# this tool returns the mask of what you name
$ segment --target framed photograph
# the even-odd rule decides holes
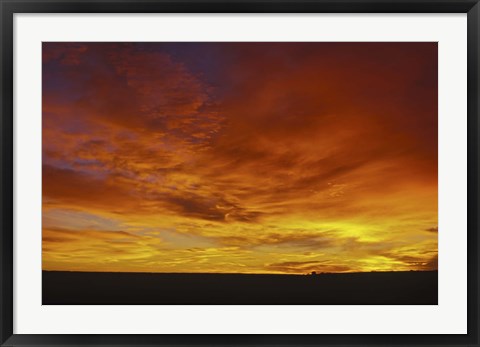
[[[478,231],[479,4],[477,0],[415,1],[160,1],[6,1],[1,2],[2,37],[1,48],[1,146],[1,319],[0,342],[2,346],[196,346],[256,346],[279,345],[305,346],[426,345],[479,346]]]

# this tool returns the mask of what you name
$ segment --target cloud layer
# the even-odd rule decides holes
[[[187,272],[297,273],[436,269],[437,257],[437,45],[432,43],[43,43],[43,268],[49,270]]]

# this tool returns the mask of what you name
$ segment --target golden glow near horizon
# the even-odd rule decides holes
[[[437,269],[437,47],[436,43],[155,43],[123,44],[80,43],[43,43],[43,270],[179,272],[282,273],[428,270]]]

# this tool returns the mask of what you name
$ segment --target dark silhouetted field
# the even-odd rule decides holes
[[[126,304],[130,305],[173,304],[317,304],[327,305],[400,304],[428,305],[437,304],[438,292],[438,275],[437,271],[423,272],[384,272],[337,274],[297,275],[204,274],[123,273],[52,272],[43,271],[43,304]]]

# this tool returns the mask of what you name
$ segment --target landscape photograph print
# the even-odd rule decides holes
[[[202,305],[293,305],[438,305],[438,49],[436,42],[43,42],[42,47],[42,299],[43,305]]]

